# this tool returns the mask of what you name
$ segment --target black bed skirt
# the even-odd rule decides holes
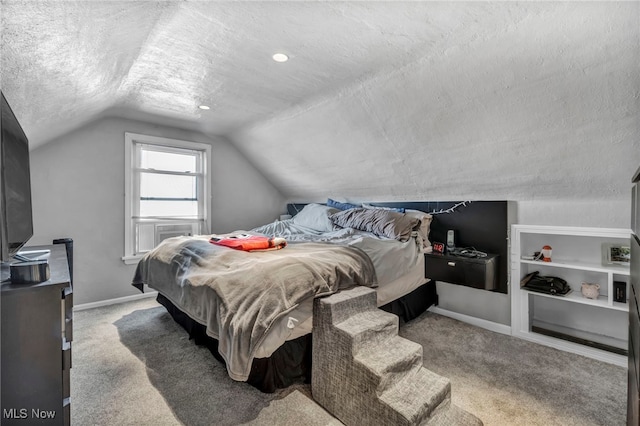
[[[288,341],[279,348],[268,358],[255,358],[252,363],[251,371],[247,382],[263,392],[272,393],[277,389],[287,387],[296,382],[310,383],[311,375],[312,334],[307,334],[296,339]],[[385,311],[398,315],[402,322],[407,322],[417,317],[432,305],[438,304],[435,282],[431,281],[419,287],[410,293],[381,307]],[[175,321],[185,329],[196,344],[206,346],[217,360],[223,363],[225,362],[218,352],[218,341],[206,334],[206,327],[190,318],[165,297],[159,293],[156,300],[164,306]]]

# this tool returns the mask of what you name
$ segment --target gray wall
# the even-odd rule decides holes
[[[89,124],[31,151],[31,165],[34,226],[34,235],[29,244],[50,244],[54,238],[69,237],[74,240],[74,299],[76,304],[101,301],[140,293],[130,285],[135,266],[125,265],[121,259],[124,249],[124,132],[131,132],[212,144],[212,231],[218,233],[229,232],[238,229],[247,229],[275,220],[285,209],[284,198],[233,146],[223,139],[211,139],[199,133],[118,118],[105,118]]]

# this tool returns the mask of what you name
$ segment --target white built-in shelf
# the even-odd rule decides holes
[[[628,266],[618,265],[607,265],[597,264],[590,262],[584,262],[573,260],[566,261],[562,260],[555,260],[552,262],[545,262],[520,259],[521,264],[529,264],[542,267],[547,267],[571,269],[614,274],[628,276],[630,275],[630,269]]]
[[[538,292],[530,291],[522,287],[519,291],[528,293],[535,296],[546,297],[553,299],[576,303],[622,311],[628,312],[628,304],[609,301],[607,296],[601,296],[597,299],[589,299],[582,296],[579,290],[577,291],[573,291],[563,296],[550,295],[548,294]]]
[[[511,234],[511,325],[512,335],[531,341],[622,366],[627,366],[627,356],[532,331],[532,304],[539,298],[546,298],[580,307],[593,307],[621,312],[628,312],[628,303],[614,301],[613,281],[623,281],[627,283],[627,298],[630,290],[629,285],[630,268],[623,264],[608,264],[602,261],[602,246],[608,244],[628,245],[631,233],[630,229],[543,226],[528,225],[512,225]],[[521,278],[534,271],[539,271],[541,275],[565,277],[573,290],[568,295],[558,296],[530,291],[520,286]],[[589,282],[598,282],[601,286],[599,299],[588,299],[581,294],[580,287],[582,281]],[[528,260],[521,257],[531,255],[545,244],[552,245],[552,261]],[[591,328],[586,324],[586,329]]]

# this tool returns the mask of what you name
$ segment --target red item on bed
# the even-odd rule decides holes
[[[211,237],[209,241],[214,244],[231,248],[238,250],[249,251],[254,251],[275,250],[284,248],[287,244],[285,239],[277,237],[270,237],[246,234],[239,234],[237,235],[220,238],[216,237]]]

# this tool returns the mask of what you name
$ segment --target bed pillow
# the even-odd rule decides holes
[[[422,240],[424,249],[428,251],[431,247],[431,243],[429,239],[430,230],[430,226],[434,217],[430,214],[426,213],[422,211],[410,209],[406,209],[405,214],[416,218],[420,220],[420,224],[417,230],[419,235]]]
[[[332,214],[330,218],[334,224],[344,228],[353,228],[372,233],[377,235],[402,241],[407,241],[411,237],[412,231],[420,224],[419,219],[400,213],[392,211],[379,209],[354,208]]]
[[[364,203],[363,202],[362,207],[368,209],[375,209],[388,210],[397,212],[401,213],[405,213],[405,208],[401,207],[395,208],[397,207],[390,207],[376,206],[369,204]]]
[[[308,204],[299,212],[292,219],[295,224],[321,232],[328,232],[334,230],[334,225],[329,216],[341,210],[335,208],[319,204],[311,203],[313,204]]]
[[[354,208],[358,208],[362,206],[346,202],[341,202],[328,198],[327,201],[327,206],[336,208],[340,210],[346,210]]]

